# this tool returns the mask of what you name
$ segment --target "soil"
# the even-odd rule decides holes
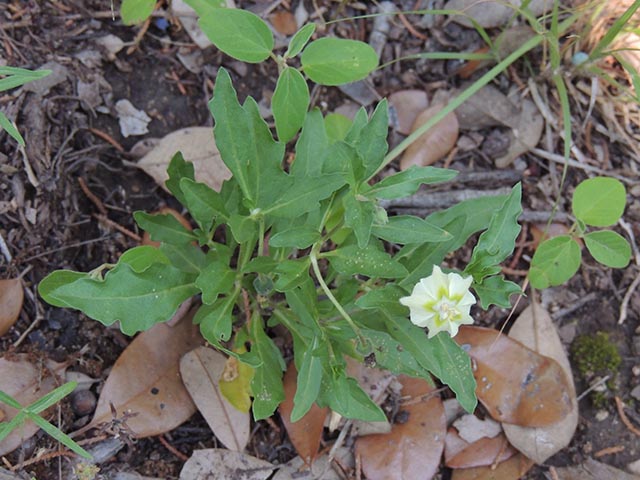
[[[122,252],[138,243],[113,225],[140,235],[131,215],[136,210],[155,210],[164,206],[180,206],[135,164],[134,145],[143,138],[160,137],[183,127],[213,124],[206,105],[218,65],[232,70],[234,84],[241,98],[251,94],[259,101],[270,97],[277,73],[270,67],[239,64],[210,47],[203,52],[206,67],[198,75],[187,70],[176,56],[181,45],[192,43],[177,23],[163,30],[154,19],[145,35],[137,40],[138,27],[126,27],[111,18],[109,0],[14,1],[0,3],[0,60],[10,65],[34,69],[48,62],[63,66],[69,74],[47,92],[9,91],[0,96],[0,108],[16,120],[27,141],[27,155],[34,175],[29,176],[15,143],[0,132],[0,233],[13,259],[0,256],[0,279],[22,276],[27,293],[20,319],[0,340],[0,352],[26,352],[60,361],[76,357],[86,349],[75,369],[103,381],[117,358],[131,340],[115,329],[106,328],[75,311],[50,307],[37,296],[37,282],[54,269],[90,270],[103,263],[114,262]],[[618,371],[611,372],[598,407],[590,393],[580,400],[580,423],[571,445],[529,473],[527,479],[550,478],[550,468],[579,464],[590,457],[622,469],[640,457],[640,443],[616,410],[614,395],[624,400],[631,423],[640,420],[640,396],[632,397],[631,390],[640,384],[640,291],[631,295],[624,324],[617,324],[623,298],[639,269],[635,263],[625,270],[606,270],[587,257],[578,275],[563,287],[543,291],[541,299],[554,316],[567,348],[577,336],[608,332],[623,360]],[[449,61],[397,63],[373,79],[374,88],[381,97],[402,89],[419,88],[432,92],[437,88],[458,86],[462,82],[450,72],[456,66]],[[127,446],[102,468],[102,473],[125,471],[151,477],[177,478],[184,461],[168,450],[158,438],[146,438]],[[527,153],[518,159],[516,174],[523,178],[525,206],[533,211],[549,210],[548,192],[561,167]],[[272,462],[285,462],[296,455],[276,414],[272,422],[255,422],[247,453]],[[193,450],[219,445],[198,413],[190,421],[164,436],[167,442],[188,457]],[[123,138],[115,114],[114,103],[123,97],[152,117],[148,135]],[[437,27],[427,46],[469,51],[481,44],[476,32],[451,23]],[[495,171],[492,160],[477,148],[449,159],[452,167],[470,173]],[[424,42],[397,23],[383,56],[385,62],[398,50],[406,54],[420,50]],[[53,440],[39,434],[6,458],[12,465],[35,456],[41,449],[56,450]],[[625,147],[611,143],[609,166],[611,172],[637,171],[638,159],[629,156]],[[316,2],[328,18],[369,12],[366,5],[326,1]],[[327,113],[342,105],[348,98],[336,88],[321,88],[314,91],[315,103]],[[94,42],[109,33],[135,46],[130,53],[123,49],[113,61]],[[519,258],[506,260],[509,278],[521,284],[532,251],[527,245]],[[70,400],[61,402],[62,430],[72,431],[86,423],[88,416],[75,414]],[[35,462],[24,470],[39,480],[58,478],[58,460]],[[331,27],[344,37],[367,39],[370,23],[360,20]],[[93,107],[79,97],[77,81],[98,82],[100,98]],[[107,208],[110,225],[96,220],[97,208],[79,185],[80,177]],[[640,237],[640,211],[635,191],[624,219]],[[500,327],[509,311],[495,309],[477,316],[479,324]],[[570,169],[565,189],[568,193],[587,175],[581,169]],[[573,370],[578,393],[586,391],[591,380]],[[259,12],[271,2],[235,2]],[[499,128],[480,131],[484,139],[505,135]],[[593,131],[592,143],[610,143],[607,135]],[[471,245],[451,261],[465,265]],[[505,75],[495,84],[506,91],[513,76]],[[401,8],[412,9],[414,1],[397,2]],[[516,73],[526,79],[526,67],[520,64]],[[529,301],[524,297],[515,310],[520,311]],[[568,202],[560,202],[560,212],[568,211]],[[527,236],[519,241],[531,241],[531,224]],[[450,472],[442,470],[441,478],[450,478]],[[420,16],[407,16],[415,25]],[[299,4],[292,0],[291,11]]]

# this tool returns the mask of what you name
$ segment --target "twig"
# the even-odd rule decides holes
[[[581,169],[585,171],[592,172],[611,177],[613,177],[627,184],[635,184],[638,180],[632,180],[622,176],[608,172],[599,168],[584,164],[571,159],[565,159],[562,155],[554,154],[538,148],[532,148],[530,152],[552,162],[564,165],[566,162],[569,166]]]
[[[599,458],[603,456],[608,455],[619,453],[625,450],[625,446],[623,445],[618,445],[616,446],[615,446],[604,448],[594,453],[593,455],[595,458]]]
[[[565,308],[558,310],[551,315],[553,320],[557,320],[577,310],[586,304],[596,299],[597,296],[595,292],[591,292],[580,299],[574,302],[569,306]]]
[[[29,180],[33,187],[37,189],[41,185],[36,175],[33,170],[28,158],[25,148],[19,145],[19,150],[21,154],[26,173]]]
[[[105,235],[105,236],[83,241],[67,245],[53,249],[45,251],[27,258],[21,261],[20,263],[27,263],[35,259],[54,253],[65,250],[69,248],[73,248],[89,244],[107,240],[111,235]]]
[[[428,37],[420,32],[418,32],[415,28],[408,20],[403,13],[399,12],[398,12],[397,16],[408,31],[415,37],[421,40],[425,41],[429,38]]]
[[[106,208],[102,202],[88,187],[86,183],[82,177],[78,177],[78,182],[82,190],[89,200],[94,204],[101,214],[106,216],[108,212]]]
[[[120,152],[126,152],[123,146],[109,135],[107,133],[92,127],[89,127],[88,130],[95,135],[100,138],[104,140],[110,144]]]
[[[39,462],[46,461],[63,456],[69,457],[73,457],[78,456],[74,453],[69,451],[57,451],[44,454],[39,456],[31,459],[25,462],[19,463],[15,465],[10,468],[11,471],[15,471],[34,464]]]
[[[640,273],[639,273],[629,287],[626,292],[621,303],[619,317],[618,321],[618,325],[620,325],[625,321],[627,317],[627,313],[628,305],[630,301],[631,297],[636,289],[640,283]]]
[[[640,429],[636,428],[629,420],[624,411],[624,405],[621,399],[617,396],[614,396],[618,413],[622,421],[627,428],[633,433],[637,436],[640,436]]]
[[[181,452],[173,446],[165,439],[163,435],[161,435],[157,437],[164,447],[177,457],[184,462],[186,462],[189,458],[189,457]]]
[[[128,48],[126,52],[127,55],[131,55],[137,48],[142,39],[149,28],[151,21],[151,17],[148,17],[142,25],[140,29],[136,35],[133,41],[133,45]],[[157,4],[156,7],[157,9]]]
[[[629,236],[632,249],[634,253],[635,261],[636,265],[640,266],[640,251],[638,248],[633,230],[630,224],[622,219],[618,219],[618,223],[621,227],[627,234]]]
[[[9,250],[1,233],[0,231],[0,251],[3,255],[9,264],[12,260],[12,256]]]
[[[580,394],[577,398],[578,402],[591,392],[607,381],[610,377],[609,374],[592,385],[586,390]]]
[[[110,219],[106,215],[98,214],[93,214],[92,216],[102,222],[108,226],[113,228],[117,230],[135,241],[139,243],[142,241],[142,237],[138,235],[117,223]]]

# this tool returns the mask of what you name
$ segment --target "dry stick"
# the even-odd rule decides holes
[[[619,317],[618,321],[618,325],[621,325],[625,321],[627,317],[627,313],[628,305],[630,301],[632,295],[640,283],[640,272],[634,280],[627,290],[625,294],[621,303]]]
[[[102,202],[88,187],[86,183],[82,177],[78,177],[78,182],[82,190],[85,195],[96,207],[102,215],[107,216],[108,212],[106,208]]]
[[[619,453],[625,450],[625,446],[623,445],[616,445],[618,446],[613,446],[604,448],[594,453],[594,458],[599,458],[603,456],[608,455]]]
[[[608,375],[601,379],[597,382],[592,385],[586,390],[577,397],[578,402],[592,391],[596,389],[599,385],[604,384],[611,377]]]
[[[165,439],[163,435],[161,435],[157,437],[164,447],[181,460],[185,462],[189,459],[189,457],[178,450],[173,446]]]
[[[9,250],[1,233],[0,231],[0,251],[3,255],[8,263],[10,263],[13,259],[11,254]]]
[[[78,456],[74,453],[69,451],[55,451],[29,460],[12,466],[9,470],[14,471],[18,470],[39,462],[45,461],[64,456],[69,457],[74,457]]]
[[[92,127],[88,128],[88,130],[95,135],[100,138],[104,140],[110,144],[120,152],[124,152],[125,151],[124,147],[107,133]]]
[[[421,40],[425,41],[429,38],[428,37],[422,33],[417,31],[414,26],[410,23],[403,13],[398,12],[400,13],[397,14],[400,20],[407,30],[415,37]]]
[[[110,219],[107,216],[99,214],[93,214],[92,216],[107,225],[117,230],[135,241],[139,243],[142,241],[142,237],[133,232]]]
[[[618,223],[621,227],[628,235],[631,241],[630,242],[632,249],[634,253],[635,261],[636,265],[640,266],[640,251],[636,243],[634,232],[629,223],[620,218],[618,221]]]
[[[565,308],[559,310],[551,314],[552,320],[557,320],[577,310],[586,304],[596,299],[597,296],[595,292],[592,292],[587,295],[576,301],[569,306]]]
[[[633,433],[638,436],[640,436],[640,429],[636,428],[629,420],[624,411],[624,405],[621,399],[617,396],[615,396],[616,407],[622,421],[627,428]]]

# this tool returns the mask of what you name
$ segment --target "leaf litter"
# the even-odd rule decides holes
[[[0,280],[0,336],[4,335],[18,319],[22,308],[24,297],[22,282],[19,278]]]

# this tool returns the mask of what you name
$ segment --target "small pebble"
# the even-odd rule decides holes
[[[632,367],[632,372],[634,376],[640,376],[640,365],[636,365]]]
[[[596,420],[600,422],[603,421],[609,417],[609,412],[606,410],[599,410],[596,414],[595,416]]]
[[[593,382],[591,382],[591,385],[596,385],[592,388],[594,392],[604,392],[608,390],[608,388],[606,384],[606,382],[602,382],[602,377],[599,376],[594,378]]]
[[[640,385],[637,385],[631,390],[630,395],[637,400],[640,400]]]
[[[96,404],[96,396],[92,391],[88,390],[81,390],[73,393],[71,400],[71,405],[72,409],[76,416],[80,417],[91,414],[95,410]]]

